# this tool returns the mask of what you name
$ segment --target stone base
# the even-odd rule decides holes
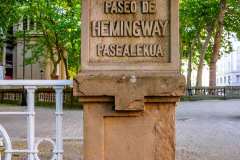
[[[146,99],[144,112],[114,112],[114,103],[105,97],[102,102],[94,98],[91,103],[88,98],[88,103],[84,102],[84,160],[175,160],[175,108],[176,104],[169,99],[165,103],[163,99]],[[174,97],[172,101],[176,100]]]
[[[184,95],[185,85],[185,78],[182,76],[163,76],[158,73],[134,72],[126,72],[121,74],[112,72],[113,73],[107,73],[85,72],[81,72],[75,81],[74,94],[76,96],[85,97],[98,97],[105,96],[114,97],[114,107],[116,111],[144,111],[144,99],[147,97],[178,97]]]
[[[75,88],[74,92],[76,96],[79,96],[84,108],[84,160],[175,160],[175,114],[176,102],[179,101],[180,96],[184,95],[185,85],[185,80],[183,76],[165,76],[154,73],[133,73],[129,72],[124,74],[88,73],[81,72],[75,82]]]

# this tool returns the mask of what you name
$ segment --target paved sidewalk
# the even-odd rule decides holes
[[[226,101],[209,101],[187,102],[181,103],[177,109],[177,160],[240,160],[240,100],[230,100]]]
[[[82,121],[83,119],[83,115],[81,110],[64,110],[63,132],[64,138],[67,139],[82,139],[83,135],[82,127],[83,127]],[[54,137],[55,129],[55,111],[54,109],[46,108],[41,107],[41,108],[37,107],[36,112],[36,137]],[[4,126],[11,137],[18,139],[26,138],[27,134],[26,132],[27,130],[27,120],[28,119],[23,116],[0,116],[0,124]],[[25,107],[18,106],[14,107],[6,107],[2,105],[0,105],[0,112],[3,111],[24,111]]]

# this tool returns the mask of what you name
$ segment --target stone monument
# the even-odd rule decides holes
[[[82,46],[81,59],[82,67],[74,84],[74,95],[79,97],[84,109],[84,160],[175,160],[175,113],[176,103],[184,93],[185,87],[185,79],[181,76],[179,71],[180,65],[180,60],[178,44],[179,40],[178,5],[178,0],[83,0],[82,7]]]

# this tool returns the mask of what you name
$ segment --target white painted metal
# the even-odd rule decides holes
[[[12,150],[12,146],[10,137],[8,136],[7,132],[4,127],[0,124],[0,132],[3,137],[4,145],[6,150],[5,153],[5,160],[11,160],[12,154],[11,155]]]
[[[70,86],[74,83],[70,80],[0,80],[0,86]]]
[[[56,143],[50,138],[44,138],[40,139],[36,142],[35,147],[36,152],[37,151],[40,144],[45,141],[48,142],[50,142],[52,144],[53,148],[53,150],[56,150]],[[57,158],[56,159],[56,155],[54,152],[53,155],[51,159],[52,160],[56,160]],[[35,155],[35,160],[40,160],[39,156],[36,154]]]
[[[56,127],[56,148],[55,155],[56,153],[57,160],[62,160],[63,158],[63,139],[62,130],[63,114],[63,91],[64,87],[62,86],[56,86],[54,87],[56,94],[55,92],[56,96]]]
[[[65,86],[69,86],[72,85],[72,81],[59,80],[55,81],[45,80],[8,80],[4,81],[0,80],[0,86],[24,86],[27,91],[27,112],[0,112],[0,116],[7,116],[12,115],[27,116],[27,135],[28,149],[26,150],[13,150],[10,138],[7,133],[3,126],[0,125],[0,132],[3,137],[4,143],[6,149],[5,154],[5,160],[11,160],[12,154],[13,153],[27,153],[28,155],[28,160],[40,160],[38,156],[38,147],[42,141],[47,141],[51,142],[54,148],[54,151],[53,156],[51,160],[63,160],[63,137],[62,133],[63,111],[63,90]],[[35,106],[34,102],[35,96],[35,91],[37,88],[37,86],[47,86],[54,87],[56,96],[56,131],[56,135],[55,142],[51,139],[47,138],[41,139],[36,142],[35,137]]]
[[[34,86],[25,86],[25,89],[27,89],[27,110],[29,114],[28,113],[27,119],[28,117],[27,134],[27,140],[29,153],[28,156],[28,160],[34,160],[35,148],[34,146],[35,142],[35,111],[34,107],[35,93],[36,87]]]
[[[0,116],[6,116],[13,115],[17,115],[22,116],[23,115],[27,115],[30,113],[26,112],[0,112]]]

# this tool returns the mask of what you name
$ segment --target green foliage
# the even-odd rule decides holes
[[[206,36],[206,32],[207,26],[211,25],[215,27],[215,22],[216,22],[219,10],[219,0],[204,1],[200,0],[180,0],[180,21],[181,25],[180,29],[181,37],[181,42],[184,43],[191,43],[192,41],[196,36],[199,33],[200,37],[201,42]],[[229,0],[227,1],[228,7],[224,21],[224,26],[225,32],[224,36],[223,43],[226,43],[222,46],[226,46],[228,51],[231,47],[230,48],[229,38],[230,32],[234,33],[238,33],[237,34],[240,39],[240,1],[234,0]]]
[[[207,31],[209,27],[213,27],[214,31],[212,35],[206,51],[205,58],[205,62],[209,65],[211,56],[212,53],[213,43],[216,27],[216,22],[218,17],[220,0],[212,0],[208,1],[196,0],[180,0],[180,20],[181,50],[182,58],[185,59],[188,57],[193,41],[197,39],[197,43],[193,46],[194,54],[193,60],[192,60],[195,65],[198,65],[199,61],[199,53],[202,46],[207,35]],[[239,39],[240,37],[240,1],[236,0],[228,0],[227,3],[228,8],[227,9],[226,15],[224,19],[224,33],[222,41],[222,46],[221,53],[219,57],[224,54],[230,53],[232,50],[232,45],[230,41],[232,33],[236,33]]]
[[[43,56],[49,58],[54,64],[58,64],[61,59],[66,63],[64,68],[69,71],[66,73],[67,77],[73,76],[77,73],[80,63],[80,44],[81,46],[80,37],[80,16],[81,6],[80,1],[76,0],[69,1],[65,0],[66,1],[54,0],[50,1],[46,0],[33,0],[27,4],[28,8],[27,11],[28,15],[32,15],[33,18],[37,21],[39,32],[44,34],[37,39],[37,43],[32,48],[34,54],[30,60],[31,64],[35,60],[37,60]],[[71,73],[71,75],[68,74]]]
[[[77,72],[80,66],[80,48],[81,44],[80,39],[80,30],[81,4],[79,0],[30,0],[32,1],[24,0],[19,1],[17,0],[4,0],[0,5],[0,31],[2,31],[2,35],[6,36],[8,30],[12,25],[17,23],[23,18],[28,18],[37,23],[37,27],[38,31],[35,33],[35,43],[28,44],[28,49],[31,49],[33,55],[25,60],[28,64],[33,63],[40,61],[41,57],[48,58],[53,63],[54,69],[53,74],[53,78],[56,71],[56,67],[59,62],[63,61],[65,66],[67,78],[74,76]],[[32,35],[33,31],[27,31],[26,36],[28,41],[33,38],[27,35]],[[15,35],[19,37],[24,37],[24,32],[20,32]],[[2,40],[3,43],[3,37]]]
[[[181,44],[185,46],[182,48],[181,53],[183,54],[183,58],[185,58],[188,56],[191,45],[194,40],[198,41],[198,43],[195,43],[194,49],[196,54],[195,55],[194,62],[198,62],[196,60],[198,54],[197,53],[201,47],[201,43],[203,42],[207,35],[206,34],[207,27],[215,23],[218,10],[217,8],[218,2],[217,0],[206,1],[198,0],[181,0],[180,3],[180,26]]]
[[[5,40],[7,33],[7,32],[9,28],[12,24],[12,22],[16,20],[18,16],[17,9],[16,10],[17,2],[16,4],[15,0],[0,0],[0,48],[2,47],[3,43]],[[11,18],[8,17],[10,16]]]
[[[0,0],[0,45],[5,39],[8,30],[12,25],[17,23],[22,17],[28,17],[37,22],[38,26],[38,32],[39,34],[35,44],[29,44],[29,47],[33,52],[32,56],[27,59],[28,64],[40,61],[40,57],[49,58],[54,64],[58,64],[60,60],[65,61],[68,72],[66,74],[70,77],[74,76],[77,72],[80,66],[80,52],[81,42],[80,37],[81,31],[80,29],[81,23],[80,19],[81,15],[81,0],[4,0]],[[205,62],[209,64],[212,52],[214,37],[216,30],[216,22],[218,17],[220,0],[180,0],[180,26],[181,54],[183,59],[186,59],[189,55],[190,51],[193,50],[193,57],[192,61],[195,65],[198,65],[202,46],[207,36],[209,28],[213,27],[213,32],[205,54]],[[232,49],[230,41],[230,35],[235,32],[240,39],[240,4],[239,0],[227,0],[227,11],[224,20],[224,33],[222,41],[222,48],[220,56],[225,53],[229,53]],[[17,36],[24,36],[20,32]]]
[[[227,9],[225,20],[224,18],[225,22],[225,30],[227,30],[229,32],[233,32],[237,34],[238,39],[240,39],[240,26],[239,28],[240,24],[240,1],[238,0],[229,0],[228,11]]]

